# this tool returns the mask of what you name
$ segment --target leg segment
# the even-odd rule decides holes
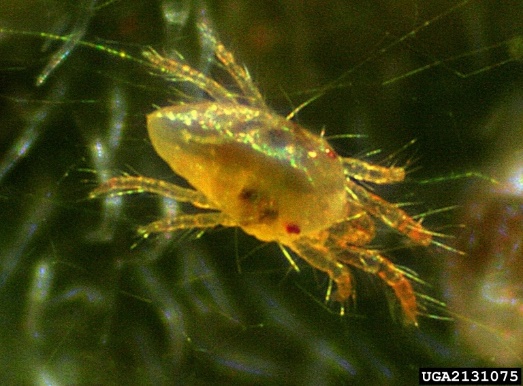
[[[395,266],[392,262],[373,251],[355,247],[349,247],[343,250],[339,250],[338,259],[342,262],[360,269],[366,272],[380,277],[387,285],[391,287],[400,303],[404,313],[406,323],[410,324],[417,325],[417,302],[415,294],[411,284],[400,269]]]
[[[343,158],[344,168],[346,175],[357,180],[370,182],[377,184],[389,184],[403,181],[405,177],[405,170],[400,167],[383,167],[352,158]]]
[[[162,56],[151,48],[149,51],[144,51],[143,56],[149,60],[152,66],[167,76],[175,81],[191,83],[199,89],[205,92],[218,103],[237,103],[235,96],[217,82],[187,64],[178,61],[174,59],[166,58]]]
[[[198,23],[198,28],[207,41],[213,45],[216,57],[222,63],[229,74],[234,80],[241,90],[244,96],[248,101],[250,106],[256,107],[262,109],[267,109],[265,102],[257,87],[254,84],[248,72],[242,67],[237,64],[232,53],[228,51],[224,45],[218,40],[206,22]]]
[[[331,279],[336,283],[337,289],[335,296],[335,300],[342,303],[355,296],[352,286],[352,280],[349,268],[338,261],[326,247],[318,243],[314,239],[303,238],[287,246],[290,248],[310,265],[328,274]]]
[[[226,226],[236,226],[237,224],[233,223],[227,216],[219,212],[213,212],[211,213],[183,214],[171,218],[167,218],[153,222],[147,225],[138,228],[138,234],[145,238],[146,238],[152,233],[157,233],[170,232],[178,230],[197,228],[212,228],[219,225]]]
[[[163,197],[170,198],[180,202],[189,202],[198,208],[209,209],[216,209],[207,199],[204,195],[194,190],[180,187],[176,185],[164,181],[146,177],[140,177],[127,176],[112,178],[100,185],[89,194],[89,199],[97,198],[104,195],[113,196],[118,196],[130,194],[147,193],[157,194]]]
[[[348,192],[354,200],[360,203],[368,213],[377,218],[390,227],[395,229],[405,235],[418,244],[425,246],[429,245],[432,241],[432,233],[426,229],[418,222],[413,219],[409,215],[394,204],[390,203],[378,196],[370,192],[356,183],[347,179],[346,184]]]

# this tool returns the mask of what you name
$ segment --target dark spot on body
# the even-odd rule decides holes
[[[264,208],[260,213],[260,214],[259,218],[260,222],[266,222],[271,221],[271,222],[277,219],[279,214],[279,212],[277,209],[268,207],[269,208]]]
[[[286,147],[289,143],[289,136],[287,132],[283,130],[277,129],[272,129],[267,133],[269,142],[271,146],[277,148],[281,148]]]
[[[250,201],[254,201],[258,199],[259,198],[259,194],[257,190],[252,188],[246,188],[242,189],[239,195],[239,198],[242,200]]]

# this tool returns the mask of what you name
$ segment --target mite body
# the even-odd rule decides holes
[[[163,181],[145,177],[118,177],[109,180],[91,193],[91,197],[148,192],[190,203],[204,211],[194,214],[182,214],[159,220],[139,228],[139,233],[145,237],[152,233],[194,228],[209,228],[217,226],[238,227],[261,240],[277,242],[293,251],[312,266],[328,274],[337,286],[336,301],[345,302],[354,296],[350,266],[379,277],[393,290],[402,308],[405,322],[416,325],[419,309],[414,291],[406,274],[378,252],[367,247],[374,237],[376,219],[420,245],[430,245],[433,235],[398,207],[367,190],[361,183],[387,184],[402,181],[405,175],[403,168],[378,166],[357,159],[340,157],[322,136],[314,134],[269,109],[247,72],[235,62],[233,55],[218,41],[207,25],[200,23],[199,30],[209,44],[214,44],[216,58],[235,82],[241,92],[238,96],[207,76],[178,59],[166,58],[151,50],[143,53],[153,69],[173,81],[190,83],[205,92],[209,98],[193,103],[181,104],[160,108],[147,116],[147,128],[154,149],[175,173],[185,178],[194,189],[188,189]]]
[[[183,177],[219,210],[247,232],[264,241],[276,241],[287,245],[304,234],[310,234],[330,227],[333,218],[344,219],[346,203],[345,180],[342,159],[338,157],[323,138],[314,135],[294,123],[268,111],[236,104],[222,104],[206,102],[202,103],[162,108],[148,116],[148,132],[154,148],[176,173]]]

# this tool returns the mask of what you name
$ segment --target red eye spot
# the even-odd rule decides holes
[[[300,227],[296,224],[291,223],[286,225],[286,232],[290,234],[299,234],[301,231]]]
[[[330,158],[335,159],[337,158],[337,154],[331,149],[330,148],[326,148],[325,151],[326,155]]]

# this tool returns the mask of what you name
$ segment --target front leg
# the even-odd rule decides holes
[[[217,209],[207,199],[202,193],[191,189],[183,188],[168,182],[156,179],[145,177],[124,176],[122,177],[115,177],[106,181],[90,192],[89,196],[90,200],[102,196],[117,196],[142,193],[149,193],[158,195],[167,198],[173,199],[179,202],[188,202],[199,208],[206,209]]]
[[[138,228],[138,234],[144,238],[148,238],[151,233],[163,233],[186,229],[200,228],[200,229],[217,227],[219,225],[232,227],[233,226],[238,226],[228,216],[220,212],[212,212],[210,213],[184,214],[159,220]]]
[[[207,199],[204,195],[197,191],[190,189],[180,187],[174,184],[152,178],[125,176],[119,177],[111,178],[99,186],[90,193],[89,198],[97,198],[104,195],[111,196],[118,196],[130,194],[144,193],[149,193],[158,195],[162,197],[173,199],[180,202],[188,202],[196,207],[206,209],[217,209]],[[182,214],[162,219],[138,228],[138,234],[146,239],[152,233],[162,233],[185,229],[200,228],[212,228],[219,225],[226,226],[238,226],[228,216],[220,212],[208,212],[210,213]]]

